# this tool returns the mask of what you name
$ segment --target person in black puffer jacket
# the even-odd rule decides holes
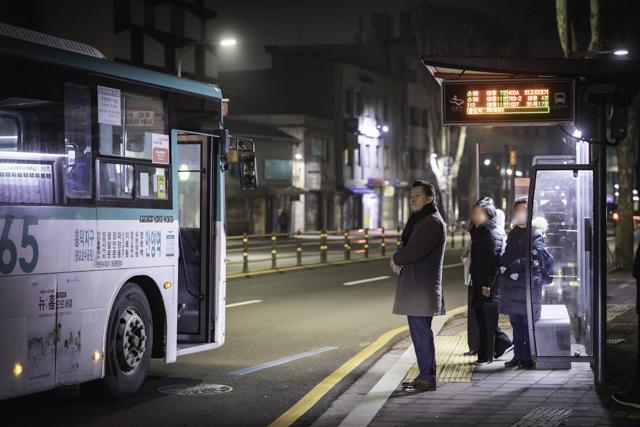
[[[500,261],[498,284],[499,290],[499,305],[500,313],[508,314],[513,331],[514,356],[512,360],[505,362],[505,367],[517,367],[530,370],[534,366],[529,341],[528,323],[526,299],[526,266],[529,232],[527,228],[527,197],[522,197],[515,200],[512,218],[513,227],[507,238],[505,251]],[[532,257],[531,277],[532,281],[532,304],[534,321],[539,319],[541,310],[541,293],[544,278],[551,275],[553,268],[553,258],[549,255],[544,242],[544,231],[546,231],[546,220],[537,217],[532,223],[531,241]]]
[[[503,238],[496,225],[496,209],[492,199],[485,197],[474,204],[472,211],[470,262],[471,291],[469,309],[474,311],[479,328],[478,364],[493,362],[494,354],[499,357],[511,346],[511,341],[498,327],[498,314],[497,305],[494,299],[494,286],[498,273],[499,263],[503,245]]]

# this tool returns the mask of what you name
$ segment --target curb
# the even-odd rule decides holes
[[[411,344],[394,363],[392,366],[357,405],[351,410],[347,416],[340,424],[341,427],[352,427],[368,425],[386,402],[391,394],[396,390],[398,386],[412,366],[415,361],[415,356],[413,350],[413,344]],[[465,305],[450,310],[443,316],[435,317],[433,331],[435,337],[439,334],[446,323],[452,317],[465,311],[468,307]]]

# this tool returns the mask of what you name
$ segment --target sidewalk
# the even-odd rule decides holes
[[[438,334],[436,346],[447,345],[446,351],[438,350],[438,390],[430,392],[403,391],[397,380],[393,383],[394,390],[379,410],[375,408],[368,418],[364,416],[367,406],[372,407],[371,401],[381,396],[379,384],[384,383],[384,376],[342,423],[343,427],[368,424],[374,427],[447,425],[508,426],[584,426],[607,425],[640,426],[640,411],[620,406],[611,401],[610,395],[631,381],[634,372],[637,319],[634,308],[635,296],[635,283],[626,275],[613,275],[609,280],[607,332],[607,385],[598,390],[594,385],[593,373],[588,363],[574,363],[571,370],[521,370],[504,368],[503,362],[512,358],[510,352],[494,363],[478,367],[467,364],[474,359],[460,356],[466,349],[465,312],[450,317]],[[413,348],[409,347],[398,360],[409,355],[414,362]],[[417,374],[412,366],[404,379],[412,379]],[[501,318],[501,326],[507,326],[505,320]],[[410,340],[405,340],[406,345],[410,345]],[[377,395],[372,395],[378,386]],[[512,332],[505,327],[507,334]]]

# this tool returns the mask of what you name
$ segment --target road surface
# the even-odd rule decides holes
[[[387,260],[368,261],[233,280],[228,281],[227,341],[221,349],[182,357],[174,364],[166,365],[160,360],[153,360],[150,375],[138,395],[125,401],[106,401],[94,393],[91,386],[82,386],[80,398],[56,398],[51,392],[0,402],[3,418],[20,420],[22,426],[50,423],[58,425],[127,426],[256,426],[269,424],[288,409],[325,377],[385,332],[405,324],[405,318],[391,314],[395,283],[389,270]],[[466,303],[466,289],[462,283],[462,268],[459,264],[459,249],[446,253],[444,278],[447,307],[452,308]],[[220,394],[196,395],[173,395],[160,393],[161,387],[179,384],[195,385],[202,382],[229,386],[233,390]],[[323,412],[332,400],[353,381],[374,360],[368,360],[331,391],[298,422],[307,425]]]

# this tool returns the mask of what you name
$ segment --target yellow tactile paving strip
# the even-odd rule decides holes
[[[467,311],[456,314],[449,319],[435,338],[436,356],[437,369],[436,378],[437,382],[470,382],[476,365],[472,364],[477,360],[477,356],[464,356],[463,353],[468,351],[467,340]],[[507,316],[500,314],[499,321],[499,327],[510,335],[511,327]],[[419,372],[417,365],[415,363],[407,373],[403,382],[409,382],[416,378]]]
[[[453,335],[438,335],[435,339],[437,370],[437,382],[470,382],[473,375],[475,356],[465,356],[462,354],[468,350],[467,343],[467,332],[463,331]],[[417,365],[415,363],[405,376],[404,381],[411,381],[416,378],[419,372]]]

